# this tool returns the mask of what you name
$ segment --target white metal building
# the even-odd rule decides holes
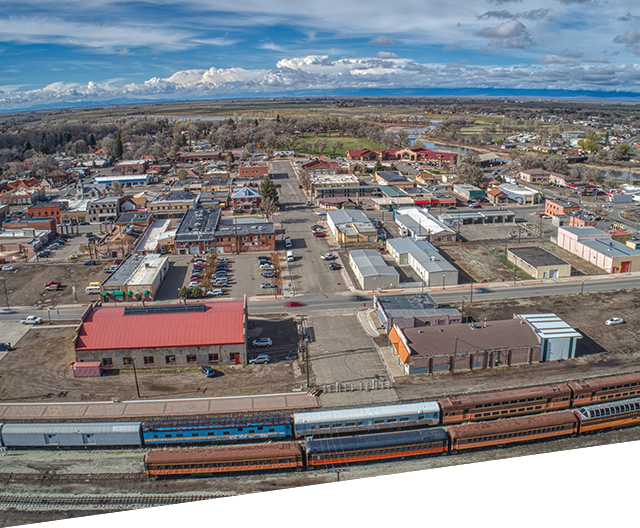
[[[349,253],[349,262],[362,290],[373,290],[387,288],[397,288],[399,284],[399,273],[392,267],[387,265],[383,258],[375,250],[356,250]]]
[[[540,355],[540,362],[564,359],[570,359],[575,357],[577,339],[583,338],[581,334],[566,323],[553,313],[543,313],[541,314],[516,314],[513,318],[519,318],[531,326],[536,333],[541,342]]]
[[[388,239],[386,243],[387,250],[399,265],[409,265],[420,277],[427,285],[434,286],[454,285],[458,283],[458,270],[445,259],[434,246],[425,240],[421,239],[405,237],[401,238]]]

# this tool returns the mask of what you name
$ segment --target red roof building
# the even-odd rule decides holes
[[[244,301],[218,301],[201,303],[166,305],[123,307],[102,306],[92,309],[86,316],[78,332],[75,343],[77,361],[102,361],[103,368],[132,368],[134,360],[137,368],[199,365],[241,363],[246,363],[245,335],[246,331],[246,307]]]

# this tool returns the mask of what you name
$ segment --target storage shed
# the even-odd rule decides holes
[[[72,367],[73,373],[75,378],[82,377],[98,377],[102,376],[102,361],[90,361],[88,362],[73,362]]]
[[[2,431],[3,442],[6,447],[51,446],[54,447],[97,446],[141,446],[141,422],[130,422],[128,423],[88,423],[44,424],[4,424]]]

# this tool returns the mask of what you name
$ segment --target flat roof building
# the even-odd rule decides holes
[[[375,290],[391,288],[397,288],[399,284],[399,274],[395,269],[387,264],[377,251],[371,250],[356,250],[349,253],[349,262],[351,267],[362,290]]]
[[[435,247],[425,240],[414,238],[404,237],[402,238],[391,238],[386,240],[386,248],[397,264],[410,266],[427,286],[437,286],[454,285],[458,283],[458,270],[443,257]]]
[[[457,309],[447,306],[441,307],[429,294],[374,296],[373,301],[376,313],[387,333],[395,326],[401,329],[428,326],[436,326],[462,323],[461,314]]]
[[[429,242],[436,241],[456,241],[456,232],[437,219],[426,210],[414,207],[412,208],[402,208],[394,211],[394,218],[403,236],[407,236],[423,238]]]
[[[567,277],[571,277],[571,265],[555,255],[540,247],[523,247],[519,248],[509,248],[507,251],[507,260],[520,268],[527,274],[536,279],[541,279]]]
[[[149,300],[153,300],[169,268],[168,257],[157,254],[141,255],[134,254],[126,258],[112,274],[101,284],[101,295],[106,301]]]
[[[176,254],[202,254],[215,250],[216,244],[216,232],[220,218],[220,208],[211,208],[209,209],[192,209],[188,211],[183,218],[176,232],[174,240],[175,250]]]
[[[557,242],[559,246],[584,259],[609,273],[622,273],[640,271],[640,252],[625,245],[613,239],[610,234],[592,227],[576,227],[564,226],[558,228]]]
[[[389,335],[394,354],[405,375],[426,373],[431,374],[465,371],[539,363],[541,346],[537,335],[531,326],[520,320],[510,319],[487,322],[483,325],[469,324],[440,325],[435,327],[405,328],[394,326]]]

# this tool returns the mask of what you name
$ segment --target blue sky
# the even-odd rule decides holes
[[[93,0],[24,0],[0,5],[0,111],[86,103],[252,96],[264,97],[309,94],[366,93],[373,90],[484,93],[571,94],[640,95],[640,5],[630,1],[572,0],[450,0],[444,3],[431,0],[372,0],[365,2],[329,0],[310,2],[290,0],[215,0]]]

